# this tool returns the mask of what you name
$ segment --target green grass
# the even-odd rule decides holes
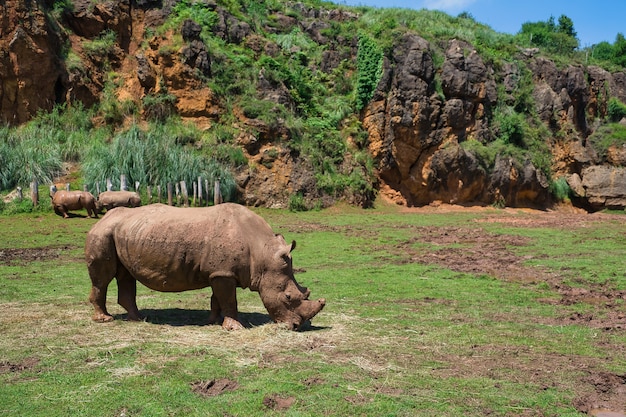
[[[411,259],[423,252],[472,251],[473,242],[439,243],[424,240],[427,230],[473,230],[495,236],[522,236],[525,244],[506,248],[525,260],[525,268],[546,268],[554,279],[589,287],[608,279],[614,288],[626,289],[626,279],[621,268],[626,242],[622,236],[623,215],[589,216],[567,228],[518,226],[517,219],[544,218],[550,213],[526,213],[496,209],[439,213],[433,210],[405,212],[384,205],[368,211],[347,207],[305,213],[257,209],[280,234],[299,243],[293,254],[297,281],[311,289],[313,297],[326,297],[327,306],[304,332],[290,332],[270,322],[257,294],[244,289],[237,292],[242,320],[251,325],[243,331],[226,332],[217,326],[206,326],[211,290],[180,293],[157,293],[139,285],[138,306],[150,319],[137,323],[120,320],[105,324],[92,323],[88,297],[90,284],[82,256],[85,234],[97,220],[77,217],[66,221],[50,212],[0,216],[0,393],[0,415],[58,416],[267,415],[314,416],[324,415],[441,416],[579,415],[572,403],[589,389],[582,377],[593,372],[626,373],[626,360],[617,353],[626,347],[623,330],[606,331],[563,319],[575,312],[586,311],[602,317],[604,306],[584,303],[571,306],[547,301],[560,298],[552,284],[500,279],[487,272],[465,272]],[[210,398],[192,392],[192,383],[223,378],[236,382],[238,388]],[[49,256],[31,260],[9,259],[2,252],[12,248],[44,248]],[[271,410],[264,404],[270,396],[294,399],[287,411]],[[117,289],[111,284],[108,297],[109,311],[120,319],[125,311],[116,304]]]

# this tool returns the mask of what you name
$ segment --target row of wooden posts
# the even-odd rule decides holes
[[[169,182],[166,187],[167,195],[167,204],[173,207],[176,198],[176,205],[189,207],[190,205],[188,188],[185,180],[174,183]],[[208,192],[209,188],[209,180],[198,177],[197,181],[193,181],[193,193],[191,203],[192,206],[196,206],[209,205],[210,201]],[[38,181],[34,180],[30,185],[31,200],[34,206],[38,206],[39,200]],[[219,180],[215,180],[214,184],[213,203],[216,205],[222,203],[223,199],[221,193]],[[129,191],[128,183],[125,175],[120,175],[120,190]],[[148,204],[153,204],[153,188],[147,185],[146,190],[148,198]],[[156,185],[156,202],[162,203],[162,189],[160,185]],[[113,185],[111,180],[107,178],[106,185],[106,191],[113,191]],[[17,200],[23,200],[23,191],[21,187],[17,187]],[[96,183],[96,197],[101,193],[100,184]],[[135,181],[135,191],[139,193],[140,183]],[[70,183],[65,183],[65,189],[70,191]],[[83,191],[89,191],[87,185],[83,185]],[[207,193],[203,193],[203,184],[205,192]],[[205,199],[204,194],[207,194]]]

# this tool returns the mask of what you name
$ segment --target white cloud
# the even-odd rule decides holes
[[[476,1],[477,0],[425,0],[423,3],[423,7],[429,9],[435,9],[447,12],[459,12]]]

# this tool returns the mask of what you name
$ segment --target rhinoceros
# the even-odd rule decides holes
[[[141,206],[141,198],[139,194],[135,192],[121,190],[123,191],[107,191],[103,192],[98,196],[98,200],[96,203],[98,210],[102,211],[102,209],[109,210],[116,207],[132,207],[132,208]]]
[[[89,231],[86,238],[85,255],[92,286],[89,299],[95,310],[93,320],[101,323],[113,320],[106,307],[107,286],[116,277],[118,289],[118,303],[128,311],[128,320],[142,320],[136,301],[136,281],[156,291],[177,292],[212,287],[210,323],[219,323],[222,319],[222,327],[227,330],[239,329],[243,327],[238,318],[236,287],[247,288],[258,293],[271,318],[276,322],[286,324],[291,330],[298,330],[308,320],[314,317],[325,305],[325,299],[309,300],[310,291],[297,283],[293,273],[291,252],[295,247],[295,240],[289,245],[281,234],[275,234],[264,219],[244,206],[232,203],[224,203],[212,207],[198,208],[180,208],[157,204],[134,208],[119,207],[111,210]]]
[[[75,210],[86,209],[89,216],[91,217],[98,218],[98,211],[96,207],[96,199],[92,194],[86,191],[68,191],[62,190],[56,191],[55,187],[51,189],[52,206],[56,214],[61,215],[65,218],[69,218],[68,211]]]

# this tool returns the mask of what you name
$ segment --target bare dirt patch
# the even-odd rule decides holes
[[[264,397],[263,401],[263,405],[269,409],[277,411],[283,411],[287,410],[293,406],[296,401],[296,397],[284,397],[278,394],[272,394]]]
[[[60,247],[56,247],[23,248],[10,248],[0,249],[0,265],[20,265],[36,261],[42,261],[60,258],[63,251],[74,249],[77,247],[64,246]]]
[[[33,369],[35,367],[39,364],[39,359],[31,357],[26,359],[19,363],[13,363],[6,361],[0,362],[0,374],[21,372]]]
[[[205,381],[201,381],[195,382],[191,384],[192,391],[197,394],[206,397],[212,397],[225,393],[223,392],[234,391],[238,386],[237,382],[225,378],[223,379],[217,379]]]
[[[514,248],[528,244],[528,238],[513,235],[493,234],[479,228],[469,227],[420,227],[415,229],[416,236],[395,246],[397,250],[403,252],[405,260],[424,264],[435,264],[455,271],[477,275],[489,275],[502,280],[527,284],[547,283],[561,298],[542,300],[547,303],[565,305],[583,303],[595,305],[600,312],[592,315],[568,315],[555,319],[554,324],[570,324],[575,323],[605,330],[626,328],[626,313],[620,308],[626,300],[626,291],[613,288],[610,281],[601,284],[589,282],[580,282],[587,288],[575,287],[564,284],[562,275],[544,268],[525,265],[533,256],[519,256],[514,253]],[[573,222],[579,216],[569,215],[564,218],[554,215],[545,215],[547,219],[540,215],[537,223],[533,223],[533,218],[498,219],[498,221],[512,220],[517,225],[544,227],[571,227],[576,224],[580,227],[589,227],[585,224],[588,216],[583,216],[581,221]],[[428,248],[415,246],[419,243],[431,244]]]
[[[616,417],[626,416],[626,375],[618,375],[606,372],[592,372],[582,379],[590,388],[589,392],[585,393],[575,400],[574,405],[580,412],[587,413],[591,415],[603,415],[601,412],[610,413],[605,415]],[[609,411],[611,410],[621,410],[619,411]]]

